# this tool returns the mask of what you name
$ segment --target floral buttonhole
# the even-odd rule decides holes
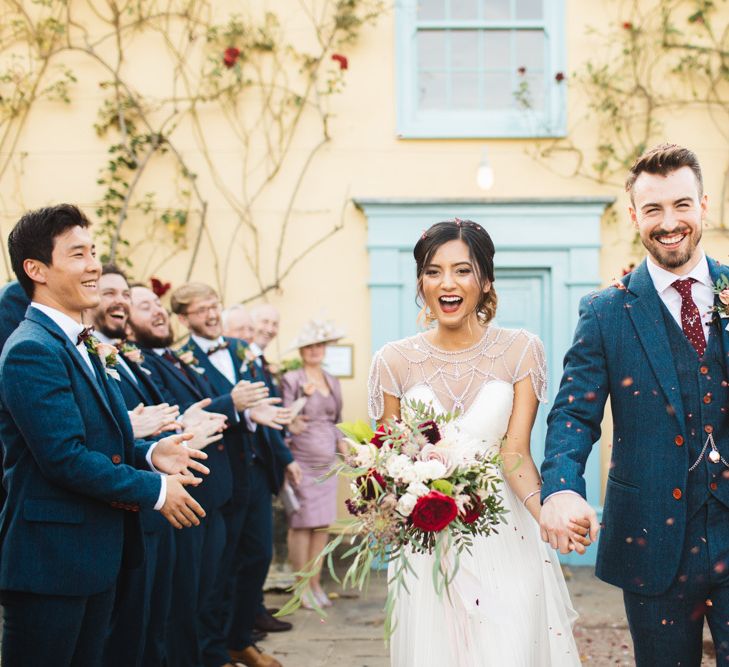
[[[205,371],[202,367],[198,366],[198,362],[191,349],[180,349],[175,353],[179,361],[197,373],[201,375],[205,373]]]
[[[118,364],[117,350],[115,346],[107,343],[103,343],[93,336],[89,336],[85,341],[88,352],[97,356],[101,362],[106,374],[118,381],[121,379],[118,370],[115,368]]]

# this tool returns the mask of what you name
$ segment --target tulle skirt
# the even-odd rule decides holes
[[[408,591],[400,587],[394,609],[395,630],[391,640],[391,666],[396,667],[566,667],[582,664],[571,630],[577,615],[571,604],[556,552],[541,540],[538,525],[505,483],[503,484],[504,504],[509,511],[497,534],[475,540],[470,554],[463,552],[460,556],[459,568],[448,592],[439,597],[434,588],[432,575],[434,556],[411,554],[408,558],[418,578],[409,573],[405,579]]]

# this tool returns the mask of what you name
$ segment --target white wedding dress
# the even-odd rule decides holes
[[[393,667],[568,667],[581,664],[571,628],[578,614],[572,608],[556,552],[541,540],[537,523],[504,481],[503,500],[508,513],[498,533],[476,539],[470,554],[464,551],[449,595],[437,596],[432,581],[433,556],[412,554],[408,557],[417,576],[406,575],[407,591],[400,588],[394,610],[395,631],[391,639],[391,663]],[[482,441],[486,450],[498,448],[508,426],[512,409],[514,384],[528,376],[539,400],[546,400],[546,372],[543,346],[536,337],[522,330],[509,330],[490,325],[478,345],[453,353],[434,348],[422,334],[386,345],[373,358],[369,387],[369,409],[372,419],[382,418],[384,392],[403,400],[418,400],[433,405],[437,411],[461,411],[457,427]]]

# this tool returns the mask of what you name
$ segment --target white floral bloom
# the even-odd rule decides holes
[[[445,477],[447,472],[446,466],[440,460],[431,460],[427,461],[418,461],[413,464],[413,467],[418,481],[425,482]]]
[[[442,463],[446,470],[446,476],[450,476],[454,471],[458,464],[458,459],[455,455],[454,451],[448,447],[441,448],[440,445],[426,445],[421,451],[419,457],[420,461],[438,461]]]
[[[362,467],[371,468],[374,464],[378,449],[373,445],[369,444],[363,445],[354,445],[355,455],[355,462],[358,467]]]
[[[429,494],[430,490],[426,485],[420,482],[413,482],[407,487],[406,492],[416,497],[420,497]]]
[[[387,459],[385,466],[388,475],[394,479],[398,479],[401,473],[406,469],[412,466],[412,462],[408,456],[402,454],[398,454]]]
[[[417,497],[409,493],[405,493],[399,500],[397,504],[397,511],[402,515],[406,517],[411,514],[417,502]]]

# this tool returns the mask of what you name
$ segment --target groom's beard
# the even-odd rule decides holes
[[[148,332],[139,330],[132,327],[133,336],[137,346],[145,349],[166,348],[172,344],[174,337],[171,331],[165,336],[157,336]]]
[[[650,235],[648,242],[642,240],[643,245],[660,266],[670,269],[674,269],[679,268],[690,261],[702,237],[702,228],[699,226],[693,234],[690,229],[675,230],[669,233],[661,232]],[[658,239],[661,237],[687,232],[685,240],[686,247],[675,251],[669,251],[662,247]]]

